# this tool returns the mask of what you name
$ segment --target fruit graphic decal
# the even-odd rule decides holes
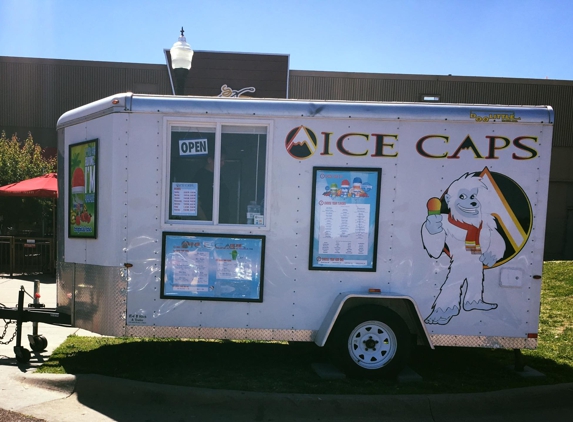
[[[70,237],[96,238],[96,162],[97,140],[70,145],[69,188],[69,218],[68,233]]]

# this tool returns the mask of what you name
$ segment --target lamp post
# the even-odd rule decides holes
[[[175,78],[175,95],[184,95],[185,80],[191,67],[192,58],[194,53],[184,36],[184,30],[182,26],[181,31],[181,35],[170,50],[172,68]]]

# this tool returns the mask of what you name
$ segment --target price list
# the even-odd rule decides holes
[[[320,228],[318,241],[319,241],[318,249],[321,254],[338,255],[368,255],[368,249],[370,209],[370,204],[347,204],[334,202],[330,203],[326,202],[320,206]]]
[[[181,216],[197,216],[197,202],[198,196],[197,183],[173,183],[172,188],[172,215]]]

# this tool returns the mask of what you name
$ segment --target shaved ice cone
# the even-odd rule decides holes
[[[427,203],[428,215],[437,215],[441,214],[441,202],[439,198],[434,197],[434,198],[429,199]]]

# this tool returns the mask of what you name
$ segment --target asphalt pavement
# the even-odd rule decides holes
[[[24,365],[17,363],[13,350],[14,341],[8,345],[0,345],[0,408],[18,413],[0,412],[0,421],[34,420],[23,418],[21,414],[53,422],[84,421],[273,421],[391,421],[432,421],[481,421],[527,422],[532,421],[569,421],[573,419],[573,383],[473,394],[349,396],[259,393],[174,386],[141,382],[97,375],[67,375],[39,374],[34,372],[69,335],[98,335],[81,329],[40,324],[38,332],[48,339],[47,351],[32,354],[30,362]],[[56,307],[56,285],[53,277],[40,275],[15,278],[0,277],[0,302],[9,307],[15,307],[20,286],[33,295],[34,278],[41,280],[41,300],[48,307]],[[29,349],[26,334],[32,334],[32,323],[25,323],[23,330],[23,345]],[[14,329],[12,323],[6,333],[9,338]],[[0,335],[5,327],[0,319]]]

